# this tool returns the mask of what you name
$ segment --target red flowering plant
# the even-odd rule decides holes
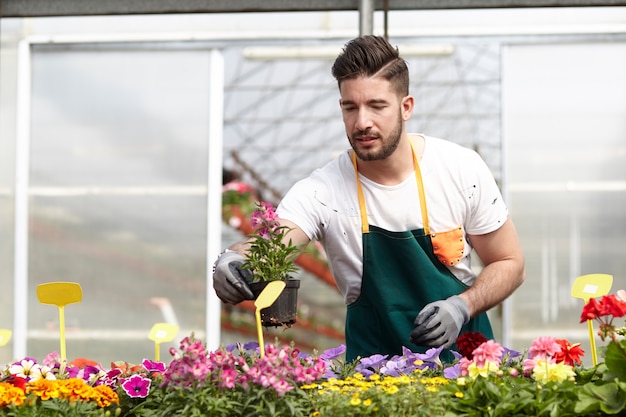
[[[617,378],[622,381],[626,381],[626,341],[623,336],[626,334],[626,326],[617,327],[616,320],[626,317],[626,291],[620,290],[615,294],[605,295],[598,299],[592,298],[587,302],[583,308],[580,321],[582,323],[588,320],[595,320],[601,325],[598,333],[602,341],[608,340],[609,342],[604,351],[605,365],[607,369],[606,378]],[[623,390],[626,396],[626,386]]]

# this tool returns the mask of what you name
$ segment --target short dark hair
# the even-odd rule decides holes
[[[385,38],[371,35],[367,35],[353,39],[345,45],[341,53],[336,59],[332,67],[332,74],[340,87],[343,80],[356,78],[362,76],[379,76],[391,82],[398,95],[407,96],[409,92],[409,76],[408,67],[405,60],[400,57],[398,49],[392,46]]]

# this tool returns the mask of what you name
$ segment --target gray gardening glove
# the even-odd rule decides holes
[[[418,314],[414,322],[415,327],[410,336],[410,341],[415,344],[421,346],[449,348],[456,341],[461,329],[470,319],[470,315],[467,303],[460,296],[456,295],[445,300],[441,300],[427,304]]]
[[[221,300],[226,303],[236,304],[247,299],[254,299],[253,294],[248,285],[253,281],[253,275],[251,271],[246,269],[241,268],[246,259],[236,251],[227,251],[220,255],[214,265],[213,280],[213,286],[216,293]]]

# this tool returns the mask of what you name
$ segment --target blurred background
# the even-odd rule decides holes
[[[181,327],[177,337],[163,351],[193,332],[210,346],[256,340],[253,312],[246,308],[221,305],[210,287],[210,268],[220,250],[245,237],[243,220],[222,209],[222,183],[233,177],[251,186],[262,199],[276,204],[292,184],[348,147],[338,105],[339,94],[329,68],[343,44],[364,30],[363,10],[82,15],[8,16],[7,7],[20,2],[6,1],[0,23],[0,328],[13,330],[14,340],[0,348],[0,364],[25,355],[40,358],[59,348],[57,308],[37,302],[36,285],[54,281],[79,282],[83,290],[83,301],[65,308],[68,358],[85,357],[107,364],[118,359],[137,363],[155,351],[148,335],[153,324],[166,321]],[[407,130],[444,138],[480,152],[502,189],[521,238],[527,261],[527,281],[505,304],[489,311],[499,340],[514,349],[523,350],[538,336],[551,335],[590,347],[587,326],[578,322],[583,302],[570,296],[575,277],[600,272],[614,276],[613,291],[626,287],[626,7],[565,7],[371,11],[371,33],[388,36],[408,61],[416,108]],[[298,323],[289,329],[266,329],[266,340],[295,341],[303,351],[321,350],[342,344],[345,306],[332,281],[302,267]]]

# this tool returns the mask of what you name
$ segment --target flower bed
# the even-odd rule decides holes
[[[343,363],[344,345],[317,355],[304,354],[292,345],[269,344],[261,356],[257,343],[237,344],[210,351],[192,335],[183,339],[178,350],[172,350],[169,364],[146,360],[140,365],[113,362],[108,370],[90,361],[74,361],[64,366],[57,355],[51,354],[40,363],[30,357],[7,365],[0,373],[0,416],[124,416],[147,417],[186,416],[422,416],[584,416],[623,415],[626,411],[626,343],[623,339],[624,328],[615,328],[614,318],[626,316],[626,301],[616,296],[605,296],[600,300],[594,300],[585,306],[580,320],[594,319],[600,321],[600,336],[608,342],[602,354],[604,361],[590,368],[581,366],[582,351],[578,345],[550,337],[537,338],[524,353],[509,350],[492,340],[484,340],[480,334],[469,333],[461,335],[455,362],[446,364],[439,360],[440,349],[431,349],[422,355],[406,349],[402,355],[391,357],[376,355],[349,363]]]

